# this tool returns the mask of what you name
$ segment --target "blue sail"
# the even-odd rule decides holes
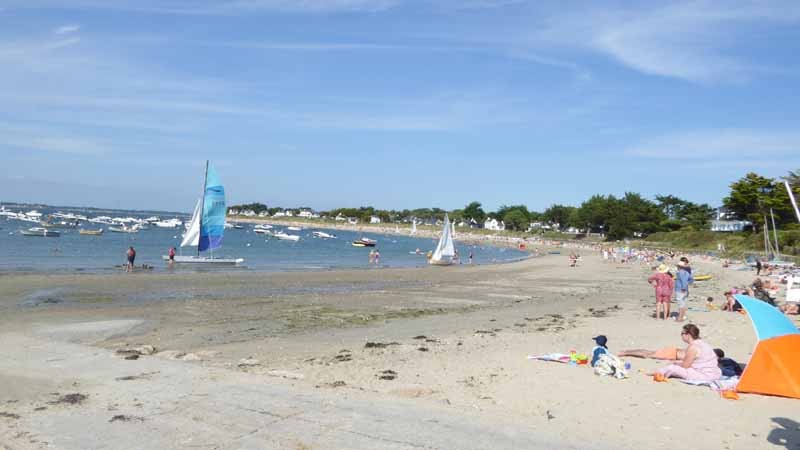
[[[203,207],[203,213],[201,221],[200,237],[198,247],[198,251],[211,250],[221,247],[224,231],[224,227],[226,215],[226,206],[224,189],[213,167],[208,165],[207,169]]]

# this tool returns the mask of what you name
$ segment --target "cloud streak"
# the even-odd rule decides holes
[[[784,156],[795,156],[800,148],[800,133],[780,131],[775,132],[733,129],[724,129],[672,134],[655,138],[625,150],[625,154],[649,159],[672,160],[707,161],[723,159],[761,158],[774,158]]]
[[[74,24],[69,24],[71,25],[66,25],[59,27],[54,30],[54,34],[58,35],[62,35],[74,33],[80,30],[80,25]]]

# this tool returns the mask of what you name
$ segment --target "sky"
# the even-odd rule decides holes
[[[225,186],[228,203],[262,202],[270,206],[329,208],[369,205],[384,209],[431,207],[455,209],[477,199],[488,210],[521,203],[538,212],[555,203],[578,206],[592,195],[637,192],[649,198],[662,193],[718,207],[732,182],[752,171],[774,178],[800,168],[800,3],[794,0],[666,2],[463,0],[0,0],[0,200],[64,205],[190,211],[201,191],[205,160],[211,160]]]

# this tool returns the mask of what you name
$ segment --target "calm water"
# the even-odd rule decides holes
[[[214,252],[214,257],[230,257],[245,258],[244,268],[222,269],[217,268],[200,270],[247,270],[270,271],[317,270],[339,268],[369,268],[368,255],[370,248],[352,247],[351,241],[362,236],[377,240],[377,248],[381,255],[380,262],[382,267],[405,267],[426,266],[425,256],[410,254],[418,248],[424,253],[435,248],[437,242],[433,239],[331,230],[320,228],[305,228],[301,231],[286,231],[302,237],[298,242],[282,241],[270,236],[253,233],[253,225],[246,224],[244,229],[226,229],[222,248]],[[153,227],[135,234],[108,232],[108,226],[89,223],[82,226],[86,229],[105,228],[103,236],[80,236],[77,229],[61,229],[61,237],[24,237],[19,231],[36,225],[32,223],[0,218],[0,272],[27,271],[47,272],[64,271],[80,271],[97,272],[119,270],[114,267],[125,263],[125,252],[128,246],[134,246],[137,252],[136,265],[145,264],[154,266],[156,270],[166,270],[166,264],[161,258],[171,246],[178,247],[183,229],[168,229]],[[467,245],[456,241],[456,246],[465,264],[470,251],[474,254],[474,263],[481,264],[507,262],[523,258],[527,254],[512,249]],[[310,235],[314,229],[336,234],[337,239],[318,239]],[[123,213],[120,217],[136,217],[142,215]],[[183,249],[184,254],[194,254],[188,247]],[[285,227],[277,226],[272,231],[280,230]]]

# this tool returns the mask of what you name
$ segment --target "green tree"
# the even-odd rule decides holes
[[[467,220],[472,219],[479,224],[483,224],[486,218],[486,214],[482,207],[481,202],[473,201],[464,208],[462,212],[463,218]]]
[[[543,219],[551,224],[558,224],[558,229],[563,229],[568,226],[571,225],[570,220],[572,218],[573,212],[576,208],[570,206],[566,206],[558,204],[554,204],[548,208],[542,213]]]
[[[515,231],[524,231],[528,229],[529,225],[529,221],[528,214],[520,208],[515,208],[507,211],[502,218],[505,225],[507,229]]]
[[[730,196],[723,198],[723,205],[738,216],[746,219],[755,224],[754,231],[764,225],[764,219],[772,209],[778,214],[777,221],[783,223],[785,217],[789,216],[791,206],[788,205],[788,195],[784,189],[778,189],[774,180],[751,172],[741,179],[731,184]],[[781,204],[785,199],[786,203]]]

